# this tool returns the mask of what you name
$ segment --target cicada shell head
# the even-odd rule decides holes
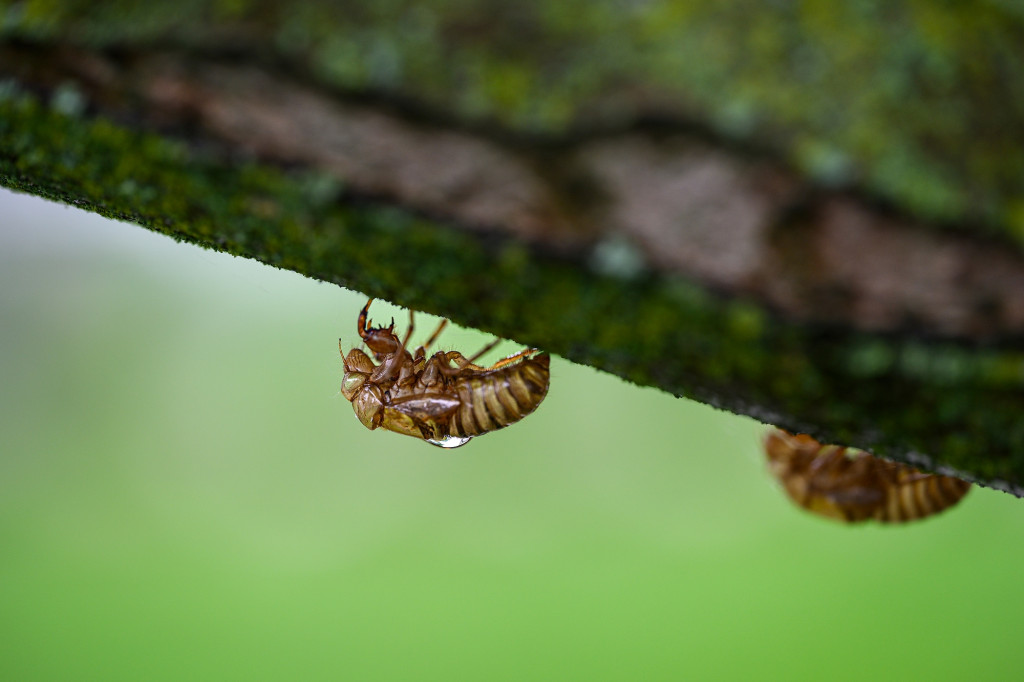
[[[341,393],[347,400],[352,401],[364,385],[370,374],[374,369],[374,364],[364,352],[358,349],[352,349],[344,359],[345,371],[341,387]]]
[[[358,419],[366,428],[373,430],[381,426],[384,416],[384,404],[382,392],[378,386],[365,382],[352,401],[354,411]]]

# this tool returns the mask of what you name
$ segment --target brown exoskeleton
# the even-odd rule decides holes
[[[971,484],[958,478],[921,472],[907,465],[882,460],[862,452],[851,452],[843,446],[824,445],[806,435],[794,435],[780,429],[774,429],[765,436],[764,444],[770,469],[796,504],[818,515],[851,523],[873,519],[883,523],[897,523],[921,519],[938,513],[958,503],[968,491]]]
[[[341,392],[352,404],[357,418],[370,430],[380,428],[415,437],[443,447],[458,447],[471,438],[512,424],[535,410],[548,391],[550,356],[535,349],[527,349],[499,361],[489,367],[478,366],[473,362],[496,345],[497,339],[468,359],[456,351],[438,351],[428,358],[427,350],[448,323],[444,319],[425,344],[411,354],[406,348],[414,327],[412,310],[406,336],[400,341],[394,330],[394,321],[387,327],[372,327],[367,319],[371,298],[358,316],[358,333],[380,365],[375,365],[368,354],[355,347],[346,355],[339,342],[345,369]]]

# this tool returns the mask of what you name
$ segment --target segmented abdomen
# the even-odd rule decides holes
[[[928,517],[956,504],[969,491],[970,483],[953,477],[923,473],[907,465],[881,460],[865,453],[850,453],[842,446],[824,445],[805,435],[795,435],[776,429],[767,435],[764,442],[770,469],[782,484],[789,497],[800,506],[819,515],[848,522],[857,522],[872,519],[885,523],[899,523]]]
[[[472,373],[458,378],[455,385],[461,404],[458,411],[452,416],[449,429],[452,436],[475,436],[502,428],[519,420],[536,409],[548,391],[550,376],[550,356],[545,353],[499,369]]]
[[[883,522],[903,522],[924,518],[940,512],[954,505],[964,497],[970,488],[970,483],[958,478],[940,475],[924,474],[908,466],[883,462],[878,462],[894,469],[883,470],[883,477],[891,477],[886,481],[887,487],[886,505],[876,511],[874,518]]]

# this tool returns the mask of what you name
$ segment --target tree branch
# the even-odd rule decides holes
[[[414,84],[383,97],[323,78],[315,60],[255,50],[260,26],[229,18],[190,43],[166,28],[157,42],[115,36],[84,41],[91,23],[71,13],[50,36],[17,29],[0,46],[0,67],[10,78],[0,92],[0,182],[204,245],[270,263],[549,350],[627,378],[834,442],[853,445],[928,469],[952,473],[1020,494],[1024,480],[1024,296],[1024,262],[1011,212],[986,213],[967,203],[915,202],[891,188],[882,200],[870,181],[840,188],[792,164],[792,135],[725,138],[708,119],[665,105],[656,116],[599,117],[543,127],[466,116],[456,96],[447,110]],[[982,192],[1000,206],[1011,206],[1019,185],[1008,184],[1000,170]],[[213,49],[209,35],[232,35],[228,49]],[[1021,164],[1016,147],[1000,163]]]

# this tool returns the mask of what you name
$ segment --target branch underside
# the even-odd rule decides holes
[[[31,96],[10,94],[0,101],[0,182],[208,246],[282,267],[445,317],[650,385],[798,431],[1021,494],[1024,483],[1024,350],[1024,262],[1019,251],[963,231],[934,229],[855,195],[819,190],[764,154],[750,154],[685,128],[598,133],[559,143],[504,139],[462,126],[416,120],[390,106],[345,99],[272,69],[172,53],[117,55],[99,50],[61,50],[7,45],[3,54],[19,83],[51,99],[47,107]]]

